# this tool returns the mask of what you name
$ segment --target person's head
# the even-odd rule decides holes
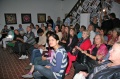
[[[36,25],[35,29],[36,28],[37,31],[39,29],[39,25]]]
[[[51,18],[51,16],[48,16],[48,20],[52,19]]]
[[[65,26],[65,33],[69,33],[69,26]]]
[[[7,25],[6,26],[5,24],[4,29],[7,29]]]
[[[100,27],[96,27],[95,33],[96,32],[100,33],[101,28]]]
[[[35,29],[34,24],[32,22],[30,25],[31,29]]]
[[[52,24],[48,24],[47,30],[50,31],[52,30]]]
[[[90,31],[93,31],[94,29],[94,27],[91,23],[88,27],[89,32]]]
[[[112,47],[112,50],[111,48],[110,53],[109,60],[113,62],[113,63],[117,62],[119,62],[120,60],[120,56],[119,58],[120,52],[120,42],[116,42]],[[118,63],[116,63],[116,64],[117,64]]]
[[[10,26],[10,30],[14,30],[14,27],[12,26]]]
[[[84,31],[85,29],[86,31],[86,28],[83,24],[80,29],[80,32]]]
[[[97,16],[93,17],[93,22],[97,22],[97,17],[95,17]]]
[[[97,34],[94,39],[95,44],[98,45],[103,44],[104,43],[104,39],[103,35],[99,34]]]
[[[44,22],[43,24],[42,22],[41,27],[44,26]]]
[[[60,26],[58,25],[56,25],[55,30],[57,32],[61,32]]]
[[[103,19],[104,21],[109,19],[108,15],[104,15],[106,16],[103,16]]]
[[[23,25],[19,24],[19,28],[22,28],[22,26]]]
[[[72,15],[69,15],[69,18],[72,19]]]
[[[75,28],[70,28],[70,36],[73,37],[76,33]]]
[[[115,13],[111,13],[109,14],[110,18],[111,19],[115,19],[116,17]]]
[[[115,37],[119,36],[120,32],[120,28],[114,28],[112,33],[113,37]]]
[[[54,33],[50,35],[49,38],[48,37],[50,47],[53,47],[54,49],[58,47],[56,46],[59,46],[59,38],[57,34]]]
[[[60,17],[57,17],[57,21],[60,21]]]
[[[14,33],[17,35],[19,35],[19,31],[16,29],[15,28]]]
[[[28,31],[26,32],[30,32],[32,30],[31,26],[27,26],[26,30]]]
[[[105,31],[106,30],[101,29],[100,32],[100,34],[104,36],[106,34]]]
[[[37,33],[40,37],[41,36],[45,33],[44,32],[40,27],[37,31]]]
[[[41,29],[45,32],[46,31],[46,27],[45,26],[41,26]]]
[[[89,31],[88,30],[84,30],[82,33],[83,40],[84,39],[85,39],[89,37],[90,35]]]
[[[65,25],[61,25],[61,31],[63,31],[64,33],[65,29]]]

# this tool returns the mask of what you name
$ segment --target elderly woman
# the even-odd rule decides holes
[[[89,74],[85,72],[80,71],[78,74],[79,75],[81,75],[83,77],[87,77],[87,79],[120,79],[120,59],[119,54],[120,56],[120,49],[119,51],[120,47],[120,42],[116,42],[113,46],[111,50],[110,51],[110,55],[109,60],[111,61],[107,61],[94,68]],[[80,76],[79,79],[81,79]],[[76,79],[75,77],[74,79]]]
[[[92,46],[89,50],[85,51],[79,48],[79,49],[81,52],[82,53],[86,56],[86,60],[87,61],[83,60],[84,62],[83,61],[82,65],[80,64],[82,63],[77,60],[74,64],[75,69],[75,73],[77,73],[82,70],[84,71],[88,71],[88,73],[91,69],[92,68],[96,65],[101,62],[106,55],[108,51],[108,50],[105,44],[104,43],[104,39],[102,35],[99,34],[95,36],[95,41],[94,39],[95,43],[96,44],[92,45]],[[83,65],[84,64],[86,65]]]
[[[83,50],[88,50],[90,48],[91,44],[91,42],[89,38],[89,33],[86,29],[85,31],[83,31],[81,40],[78,42],[78,46],[75,47],[72,51],[73,52],[68,52],[68,55],[69,61],[66,71],[66,75],[69,73],[72,65],[72,62],[75,61],[77,56],[79,57],[77,54],[77,50],[75,49],[79,49],[79,48]],[[76,55],[75,56],[75,54],[76,54]]]

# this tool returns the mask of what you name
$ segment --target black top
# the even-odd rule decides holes
[[[18,41],[20,41],[16,39],[19,38],[23,39],[23,36],[19,35],[21,34],[17,35],[15,33],[14,39],[12,40]]]

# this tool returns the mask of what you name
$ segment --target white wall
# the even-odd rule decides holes
[[[120,19],[120,4],[119,4],[115,2],[113,2],[113,6],[112,7],[111,12],[113,12],[117,15],[115,16]]]
[[[41,25],[38,23],[37,22],[37,13],[46,13],[46,16],[50,15],[54,21],[55,22],[58,16],[60,16],[62,20],[64,17],[65,13],[68,13],[72,8],[75,4],[77,0],[67,0],[63,1],[59,0],[0,0],[0,29],[3,28],[4,24],[5,26],[5,22],[4,13],[16,13],[17,17],[17,24],[13,24],[12,26],[15,26],[13,27],[18,28],[18,24],[21,24],[21,13],[31,13],[32,21],[35,25],[37,24]],[[26,28],[27,25],[30,25],[28,24],[22,24],[24,29],[25,28]],[[10,26],[12,25],[7,25]]]

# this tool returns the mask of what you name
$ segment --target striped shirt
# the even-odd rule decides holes
[[[51,69],[55,77],[55,79],[62,79],[62,76],[65,70],[68,63],[67,59],[67,55],[66,51],[63,47],[59,47],[55,52],[53,56],[52,62],[50,63]]]

